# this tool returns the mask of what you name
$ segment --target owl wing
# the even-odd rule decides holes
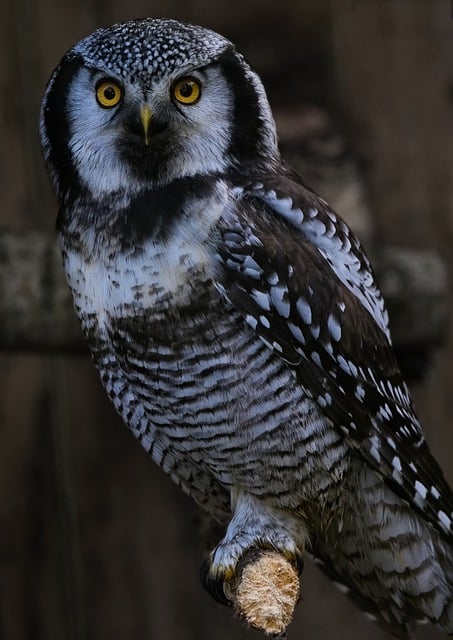
[[[219,287],[230,303],[238,309],[260,338],[295,370],[301,383],[355,450],[380,473],[401,497],[409,502],[446,536],[453,536],[453,495],[427,445],[391,347],[386,310],[369,262],[360,245],[343,221],[330,210],[326,203],[288,176],[282,175],[236,190],[236,205],[222,220],[217,256],[222,265]]]

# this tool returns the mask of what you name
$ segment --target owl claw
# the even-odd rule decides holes
[[[212,562],[210,558],[207,558],[203,563],[200,569],[200,577],[203,586],[206,590],[215,600],[221,604],[229,606],[231,603],[230,599],[225,594],[224,587],[225,575],[218,571],[212,571]]]
[[[299,576],[303,573],[304,566],[304,562],[303,555],[300,551],[301,550],[297,550],[295,554],[291,558],[287,558],[293,565]]]

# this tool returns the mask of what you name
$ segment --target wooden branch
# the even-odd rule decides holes
[[[0,235],[0,348],[13,350],[38,351],[64,351],[75,352],[85,350],[82,333],[73,309],[70,293],[64,275],[61,258],[54,235],[33,231],[18,233],[3,231]]]
[[[292,620],[294,610],[300,596],[299,577],[297,572],[291,563],[276,551],[252,549],[240,560],[234,580],[224,584],[225,595],[230,599],[235,612],[246,624],[272,636],[282,636]]]
[[[53,235],[32,231],[22,234],[3,231],[0,235],[0,348],[9,350],[81,352],[86,350],[65,279],[56,240]],[[440,344],[445,337],[447,324],[447,280],[444,266],[435,252],[385,247],[374,249],[372,253],[378,276],[390,313],[392,332],[396,348],[428,351]]]

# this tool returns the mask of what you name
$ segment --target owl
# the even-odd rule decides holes
[[[77,313],[105,390],[119,414],[150,457],[226,531],[210,555],[205,580],[211,590],[221,596],[225,579],[234,575],[241,557],[252,548],[276,549],[297,566],[302,553],[310,553],[334,581],[344,586],[356,603],[396,638],[411,638],[417,621],[426,620],[453,634],[453,495],[427,445],[392,350],[386,310],[369,261],[349,227],[282,162],[270,107],[261,80],[230,41],[210,30],[168,19],[143,19],[99,29],[68,50],[51,77],[43,98],[40,131],[45,162],[59,203],[57,229],[65,270]]]

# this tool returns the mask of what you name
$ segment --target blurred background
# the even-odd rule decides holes
[[[35,341],[27,330],[15,335],[22,322],[21,298],[12,285],[22,277],[22,266],[46,238],[53,244],[56,207],[41,160],[37,134],[40,98],[51,72],[70,45],[99,26],[135,17],[168,16],[216,29],[235,42],[263,78],[280,127],[282,143],[289,158],[353,225],[371,252],[387,247],[415,251],[425,290],[436,292],[432,304],[444,314],[451,305],[451,287],[445,288],[445,272],[453,280],[453,10],[450,0],[282,0],[276,4],[268,0],[156,0],[152,3],[141,0],[4,0],[0,30],[0,312],[2,329],[0,367],[0,638],[10,640],[160,640],[257,639],[261,634],[243,629],[229,610],[215,603],[203,590],[197,577],[203,554],[200,518],[195,506],[150,461],[119,420],[106,398],[78,335],[70,341],[56,316]],[[432,449],[453,484],[453,428],[452,424],[453,342],[445,322],[431,326],[432,308],[413,306],[407,327],[415,320],[430,337],[405,342],[405,324],[398,332],[413,394]],[[302,579],[302,598],[288,636],[329,640],[355,637],[382,640],[385,636],[307,562]],[[55,305],[52,286],[61,277],[59,260],[51,259],[43,271],[31,267],[26,285],[49,292],[48,305]],[[419,298],[418,288],[407,288],[389,278],[388,287],[415,300]],[[11,261],[10,242],[24,241],[21,263]],[[431,627],[422,627],[417,637],[426,640],[444,637]],[[426,255],[436,256],[445,270],[423,268]],[[37,328],[41,317],[37,311],[30,324]],[[14,315],[5,319],[5,308],[14,308]]]

